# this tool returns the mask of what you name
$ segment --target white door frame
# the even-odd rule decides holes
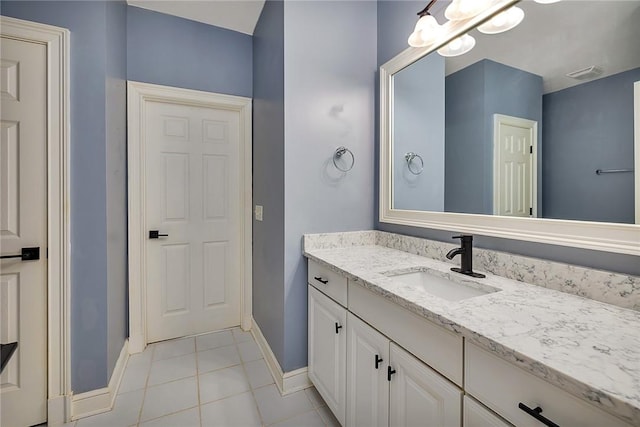
[[[533,148],[532,161],[532,193],[531,197],[532,209],[532,215],[534,218],[538,217],[538,187],[537,183],[538,141],[538,124],[536,121],[510,116],[499,114],[494,114],[494,118],[493,137],[494,141],[493,150],[493,214],[496,216],[500,208],[500,183],[498,178],[500,175],[499,154],[500,146],[499,129],[501,124],[516,126],[531,129],[532,133],[532,144]]]
[[[640,225],[640,81],[634,83],[634,172],[635,176],[634,181],[635,188],[634,192],[635,204],[635,223]]]
[[[245,330],[251,329],[252,297],[252,104],[251,98],[242,97],[129,81],[128,86],[128,188],[129,203],[128,212],[129,232],[129,354],[142,352],[147,345],[146,308],[146,226],[145,170],[145,149],[146,140],[142,121],[145,116],[146,103],[151,101],[175,103],[190,106],[223,109],[240,112],[240,154],[239,161],[241,172],[239,202],[241,217],[241,235],[240,248],[242,253],[241,276],[241,327]]]
[[[70,144],[69,119],[69,63],[70,33],[68,29],[1,16],[0,21],[1,32],[4,37],[45,45],[47,54],[47,226],[47,246],[48,250],[47,269],[47,355],[48,365],[47,370],[48,424],[62,424],[70,418],[70,319],[69,315],[70,299],[70,202],[69,179],[69,148]],[[46,247],[43,256],[47,256]]]

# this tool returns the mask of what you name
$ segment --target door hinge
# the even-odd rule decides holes
[[[534,215],[533,214],[533,211],[531,207],[530,209],[530,216]]]
[[[530,146],[530,154],[533,154],[533,146]]]

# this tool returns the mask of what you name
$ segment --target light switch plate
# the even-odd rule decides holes
[[[261,205],[255,205],[255,219],[258,221],[263,221],[263,206]]]

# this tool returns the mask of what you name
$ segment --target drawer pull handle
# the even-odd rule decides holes
[[[315,280],[318,281],[323,284],[327,284],[329,280],[327,279],[325,280],[321,278],[323,277],[314,277]]]
[[[392,369],[391,366],[388,366],[387,374],[387,378],[390,383],[391,379],[391,376],[396,373],[396,370]]]
[[[379,357],[380,356],[376,354],[375,357],[375,369],[379,369],[379,365],[382,361],[383,363],[383,359]]]
[[[518,406],[519,408],[539,421],[545,425],[549,427],[559,427],[559,425],[553,422],[540,414],[543,412],[542,407],[538,406],[536,408],[532,409],[520,402]]]
[[[342,329],[343,326],[338,324],[336,321],[335,326],[335,330],[336,334],[339,334],[339,330]]]

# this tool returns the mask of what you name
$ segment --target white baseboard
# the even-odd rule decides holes
[[[78,394],[71,397],[71,420],[75,420],[86,417],[106,412],[112,409],[127,363],[129,355],[128,348],[129,339],[126,339],[117,361],[107,387]]]
[[[307,374],[307,366],[284,374],[272,350],[254,319],[252,319],[252,327],[251,332],[254,338],[261,350],[269,370],[273,378],[278,389],[283,396],[312,386]]]

